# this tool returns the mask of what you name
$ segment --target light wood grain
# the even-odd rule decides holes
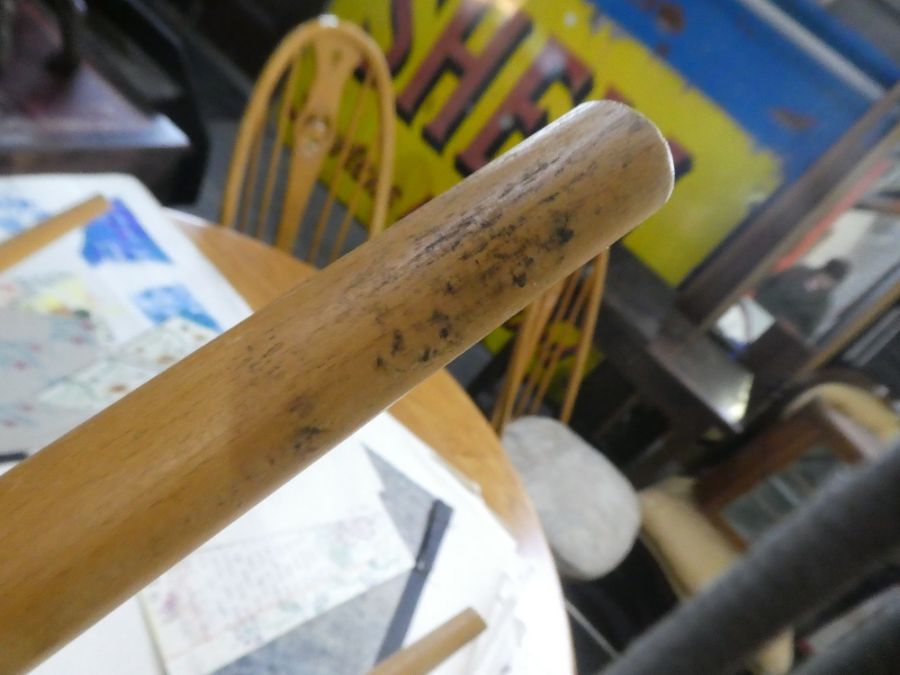
[[[370,675],[426,675],[457,651],[484,631],[486,624],[476,611],[470,608],[461,612],[419,640],[386,659],[370,671]]]
[[[0,511],[8,518],[0,535],[0,590],[0,672],[15,672],[34,664],[146,584],[517,311],[645,219],[665,202],[672,188],[672,158],[658,130],[631,109],[611,102],[583,104],[366,244],[359,247],[18,466],[0,478]]]
[[[16,264],[58,238],[75,229],[86,224],[109,209],[109,203],[102,196],[95,196],[64,211],[52,217],[16,236],[0,244],[0,270],[6,269]]]
[[[486,502],[515,537],[519,553],[533,571],[529,582],[521,591],[522,605],[517,612],[527,629],[520,649],[534,656],[534,662],[551,662],[559,673],[575,673],[568,622],[555,566],[538,519],[521,482],[507,458],[498,438],[473,402],[446,370],[440,370],[413,389],[390,408],[390,413],[464,475],[477,483]],[[229,230],[224,230],[177,211],[169,211],[171,217],[257,311],[315,273],[314,268],[277,250]]]

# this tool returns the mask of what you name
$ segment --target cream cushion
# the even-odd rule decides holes
[[[654,556],[678,595],[684,599],[697,593],[728,570],[740,556],[739,551],[712,524],[695,505],[691,496],[692,483],[690,479],[676,477],[668,479],[640,493],[640,505],[642,516],[642,539]],[[773,640],[758,652],[751,667],[755,672],[767,675],[779,675],[790,671],[793,661],[793,633],[786,632]]]
[[[640,527],[640,512],[636,493],[626,478],[598,451],[561,422],[547,417],[527,416],[515,420],[506,427],[503,436],[503,444],[513,464],[519,473],[536,508],[560,572],[566,576],[586,580],[598,578],[618,566],[632,548]]]

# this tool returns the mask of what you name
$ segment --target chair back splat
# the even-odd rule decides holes
[[[369,238],[380,233],[385,227],[394,160],[394,98],[389,70],[378,44],[358,26],[325,15],[296,27],[277,47],[258,78],[239,128],[226,183],[220,217],[221,224],[272,242],[290,255],[301,250],[309,263],[330,263],[345,251],[354,219],[367,223]]]
[[[559,418],[565,425],[569,422],[586,367],[606,277],[609,255],[608,250],[604,250],[582,268],[578,269],[535,301],[524,310],[508,368],[492,415],[492,424],[499,435],[511,420],[527,414],[533,415],[539,412],[564,359],[571,358],[567,365]],[[570,355],[569,338],[573,331],[575,336]]]

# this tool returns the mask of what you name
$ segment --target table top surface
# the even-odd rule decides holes
[[[533,566],[534,571],[523,593],[519,613],[526,623],[526,632],[522,646],[536,663],[546,663],[551,669],[543,672],[574,672],[571,638],[559,581],[552,558],[535,512],[495,433],[476,406],[446,370],[442,370],[426,380],[394,405],[389,411],[409,429],[465,475],[479,484],[486,502],[507,526],[519,545],[520,552]],[[181,229],[228,280],[255,311],[315,273],[314,268],[258,241],[176,211],[168,211]]]

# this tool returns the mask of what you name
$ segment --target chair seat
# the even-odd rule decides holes
[[[502,442],[535,505],[562,575],[584,580],[596,579],[614,569],[625,557],[632,548],[640,526],[640,509],[636,493],[625,477],[598,451],[559,421],[547,417],[526,416],[511,422],[504,430]]]

